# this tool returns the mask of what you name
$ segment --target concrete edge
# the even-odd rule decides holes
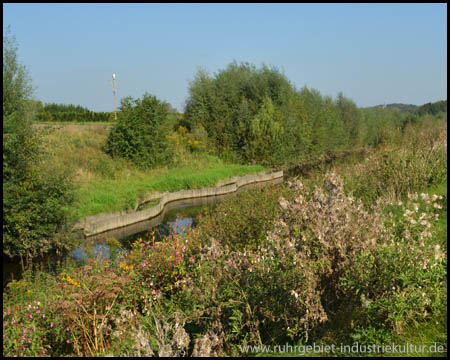
[[[229,194],[235,192],[241,187],[245,185],[272,180],[283,177],[283,170],[271,173],[250,174],[242,176],[233,177],[230,179],[219,181],[216,187],[206,187],[198,189],[186,190],[182,190],[174,192],[156,192],[147,196],[141,201],[137,203],[136,207],[154,199],[160,198],[160,203],[148,209],[132,212],[121,211],[110,213],[103,213],[87,217],[81,220],[75,225],[73,229],[83,229],[85,236],[90,236],[129,225],[156,217],[163,211],[166,204],[173,201],[195,198],[222,195]]]

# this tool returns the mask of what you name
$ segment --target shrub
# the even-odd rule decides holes
[[[119,116],[117,122],[111,130],[108,137],[105,147],[106,152],[113,156],[117,156],[129,159],[142,168],[146,168],[170,163],[173,156],[168,145],[168,136],[170,135],[175,119],[174,114],[170,112],[168,104],[160,101],[155,97],[148,94],[144,94],[143,98],[134,100],[130,97],[123,99],[121,103]]]
[[[173,157],[172,166],[187,166],[200,156],[197,155],[203,155],[206,151],[207,136],[201,126],[194,128],[192,132],[188,132],[187,128],[181,125],[180,125],[174,133],[168,137],[171,150],[173,153]]]
[[[401,334],[405,326],[416,325],[423,322],[432,317],[439,321],[446,316],[446,281],[447,277],[446,268],[446,245],[436,238],[436,231],[435,226],[443,212],[443,196],[416,193],[408,195],[408,199],[405,203],[399,202],[390,206],[390,210],[385,225],[393,235],[381,241],[378,246],[364,251],[354,259],[352,271],[340,280],[348,291],[360,297],[365,316],[358,319],[359,325],[364,328],[371,324],[378,324],[384,328],[394,330],[397,334]]]
[[[375,247],[378,239],[385,236],[380,206],[375,206],[371,213],[364,210],[361,203],[344,194],[341,179],[329,174],[325,183],[331,187],[328,194],[320,188],[313,190],[307,189],[299,182],[292,184],[293,200],[288,202],[283,196],[279,199],[280,214],[272,219],[275,227],[271,230],[258,227],[259,239],[265,234],[265,241],[245,246],[247,238],[242,239],[239,247],[223,233],[216,236],[209,232],[209,241],[201,240],[203,231],[202,221],[192,234],[193,239],[204,243],[197,254],[199,266],[193,278],[193,296],[201,303],[202,325],[203,330],[224,339],[224,346],[230,351],[239,344],[248,343],[258,344],[284,341],[288,338],[300,337],[304,341],[308,341],[311,330],[328,319],[328,313],[350,298],[340,285],[339,278],[351,270],[354,257],[364,249]],[[220,219],[229,212],[222,208],[216,217]],[[230,223],[240,219],[238,215],[234,215]],[[252,209],[263,208],[260,203]],[[246,218],[248,223],[254,223],[253,219]],[[247,209],[241,204],[240,209]]]
[[[60,250],[72,248],[68,233],[68,205],[74,200],[73,187],[70,178],[65,173],[57,171],[46,173],[40,168],[30,171],[24,180],[4,183],[5,194],[3,207],[4,211],[3,222],[3,252],[11,257],[19,256],[30,261],[37,256],[41,256],[53,250]],[[47,171],[52,167],[46,167]]]
[[[279,215],[277,200],[282,192],[281,187],[271,186],[250,190],[246,190],[236,196],[219,203],[216,208],[202,214],[198,217],[198,225],[202,230],[202,235],[205,240],[211,237],[235,250],[255,249],[266,241],[266,231],[273,229],[273,222]]]

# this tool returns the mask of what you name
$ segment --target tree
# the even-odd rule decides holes
[[[266,107],[264,111],[268,110],[267,99],[270,99],[274,111],[277,115],[281,130],[283,119],[287,111],[289,99],[293,96],[295,90],[286,77],[275,68],[264,65],[259,69],[248,63],[238,63],[234,61],[225,69],[220,71],[213,76],[209,76],[204,70],[200,69],[190,84],[189,95],[185,110],[185,120],[192,124],[201,124],[208,134],[208,139],[216,153],[233,158],[250,162],[256,160],[253,156],[257,156],[256,145],[262,151],[263,144],[253,136],[258,133],[255,126],[259,120],[253,120],[260,112],[264,103]],[[253,135],[251,135],[251,125],[253,121]]]
[[[359,129],[360,119],[360,115],[356,105],[352,100],[345,98],[341,91],[336,101],[336,105],[340,116],[344,124],[346,133],[348,137],[348,141],[350,145],[355,145],[358,141]]]
[[[24,114],[26,107],[26,100],[30,98],[33,92],[33,88],[31,83],[31,79],[27,71],[26,67],[18,62],[17,55],[18,46],[15,37],[11,35],[11,30],[9,25],[3,37],[3,116],[7,118],[14,114]]]
[[[9,27],[3,38],[3,150],[3,252],[10,257],[19,256],[30,261],[38,255],[42,255],[52,250],[68,248],[70,243],[61,237],[64,228],[67,224],[68,207],[73,200],[73,186],[69,174],[56,168],[45,154],[41,145],[41,138],[31,125],[33,114],[32,109],[36,104],[31,100],[32,90],[31,79],[28,74],[25,67],[18,62],[16,41],[11,37]]]
[[[7,181],[11,180],[14,172],[14,176],[25,175],[29,163],[28,159],[36,155],[36,143],[31,126],[31,119],[30,114],[27,110],[33,90],[31,79],[26,69],[26,67],[18,62],[17,53],[18,47],[14,36],[12,36],[10,26],[8,26],[3,38],[3,143],[4,147],[3,160],[3,179]]]
[[[273,105],[272,100],[267,96],[263,101],[261,108],[257,115],[253,117],[250,125],[249,140],[247,147],[248,158],[263,164],[269,164],[273,163],[280,145],[280,141],[277,140],[283,137],[281,133],[282,129],[280,123],[277,119],[279,116]]]
[[[120,111],[117,122],[110,132],[105,147],[105,151],[112,156],[117,156],[129,159],[138,166],[142,168],[154,167],[155,165],[168,164],[171,162],[173,155],[170,150],[168,139],[177,120],[177,114],[169,109],[168,104],[157,99],[156,97],[146,93],[143,98],[134,100],[132,97],[127,97],[121,100]]]

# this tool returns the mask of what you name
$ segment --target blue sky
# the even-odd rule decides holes
[[[45,102],[81,105],[95,111],[113,111],[112,85],[109,81],[114,71],[118,76],[118,100],[128,95],[139,99],[146,91],[182,111],[188,96],[189,81],[193,79],[200,66],[213,75],[234,61],[252,63],[259,68],[263,63],[279,68],[298,89],[306,85],[334,98],[341,91],[361,107],[390,103],[422,104],[447,98],[447,4],[293,4],[238,4],[174,4],[24,4],[3,4],[3,27],[10,25],[19,47],[19,61],[26,65],[36,87],[35,98]]]

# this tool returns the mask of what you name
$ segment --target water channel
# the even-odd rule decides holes
[[[213,196],[174,201],[166,205],[163,211],[157,216],[151,219],[89,237],[85,239],[87,245],[93,249],[93,255],[102,259],[109,258],[109,248],[105,241],[110,238],[114,237],[122,243],[125,251],[130,246],[133,241],[139,237],[145,237],[149,231],[155,230],[157,236],[163,237],[171,234],[175,226],[177,230],[177,234],[182,234],[188,227],[195,227],[197,214],[203,209],[208,206],[212,207],[217,203],[234,196],[243,191],[252,188],[281,183],[284,179],[280,178],[259,183],[250,184],[240,187],[236,192],[225,195]],[[362,161],[366,154],[365,151],[360,151],[347,154],[339,158],[332,158],[320,164],[313,164],[305,166],[291,168],[289,171],[285,171],[285,179],[291,177],[302,176],[312,171],[324,172],[331,167],[332,163],[338,163],[344,161],[348,161],[348,157],[353,158],[357,161]],[[22,272],[20,264],[16,258],[13,262],[3,254],[3,288],[12,279],[20,280]],[[37,262],[43,263],[47,269],[55,269],[55,256],[50,256],[44,259],[38,259]],[[83,249],[79,248],[69,254],[72,258],[82,260],[87,254]]]
[[[85,246],[76,249],[69,254],[70,257],[82,264],[89,255],[86,248],[92,249],[91,255],[100,260],[109,259],[110,253],[110,247],[105,243],[107,239],[114,238],[120,241],[122,245],[122,251],[126,251],[135,240],[140,237],[145,238],[149,232],[154,231],[158,240],[173,233],[175,228],[177,234],[182,234],[189,228],[195,227],[196,223],[196,216],[204,209],[208,207],[212,208],[218,203],[228,198],[236,196],[240,192],[253,188],[282,183],[283,179],[278,177],[278,179],[245,185],[239,188],[236,192],[224,195],[210,196],[172,201],[165,206],[163,211],[159,215],[154,218],[92,236],[86,237],[84,241]],[[22,271],[20,263],[16,259],[12,262],[4,256],[3,261],[3,288],[13,279],[18,280],[22,277]],[[42,264],[41,268],[51,272],[55,271],[57,261],[61,258],[53,254],[43,259],[39,259],[36,261]]]

